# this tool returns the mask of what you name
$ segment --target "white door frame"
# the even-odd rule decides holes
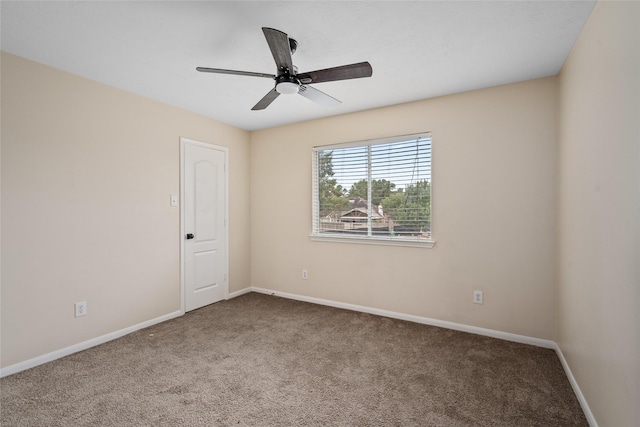
[[[180,308],[181,314],[186,314],[186,309],[185,305],[186,301],[185,264],[185,237],[186,233],[185,226],[185,204],[184,200],[185,190],[184,186],[185,184],[185,145],[199,146],[205,148],[218,150],[224,152],[225,162],[224,174],[225,178],[224,215],[224,232],[225,242],[224,249],[226,253],[226,266],[224,286],[224,300],[228,299],[229,291],[229,206],[229,182],[228,149],[229,148],[193,140],[188,138],[180,137]]]

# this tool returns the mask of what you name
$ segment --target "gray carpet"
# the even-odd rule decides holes
[[[450,330],[252,293],[231,300],[221,302],[119,339],[0,380],[1,426],[325,426],[588,426],[586,420],[554,351]]]

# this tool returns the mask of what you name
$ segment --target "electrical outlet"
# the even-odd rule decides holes
[[[75,303],[75,318],[79,317],[84,316],[87,314],[87,305],[86,301],[82,301],[82,302]]]
[[[303,280],[307,280],[308,278],[308,271],[307,269],[303,269],[302,272],[302,278]]]
[[[484,292],[475,290],[473,293],[473,302],[477,304],[483,304],[483,293]]]

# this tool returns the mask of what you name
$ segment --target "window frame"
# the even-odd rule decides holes
[[[327,145],[312,146],[312,230],[309,236],[311,241],[328,242],[351,243],[371,245],[403,246],[408,247],[433,248],[436,242],[432,233],[428,239],[420,239],[416,237],[372,235],[368,236],[358,235],[354,236],[328,232],[320,232],[319,179],[319,153],[328,150],[361,147],[370,147],[376,145],[381,145],[428,138],[430,142],[430,150],[432,150],[433,144],[431,132],[422,132],[420,133],[356,141]],[[429,178],[430,186],[430,213],[432,207],[433,193],[432,174]],[[431,215],[430,224],[434,224]],[[372,179],[369,175],[368,180]],[[368,171],[370,175],[370,166]]]

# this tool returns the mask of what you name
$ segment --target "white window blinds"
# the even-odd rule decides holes
[[[313,236],[394,240],[431,241],[431,137],[429,133],[422,134],[314,148],[313,189]]]

